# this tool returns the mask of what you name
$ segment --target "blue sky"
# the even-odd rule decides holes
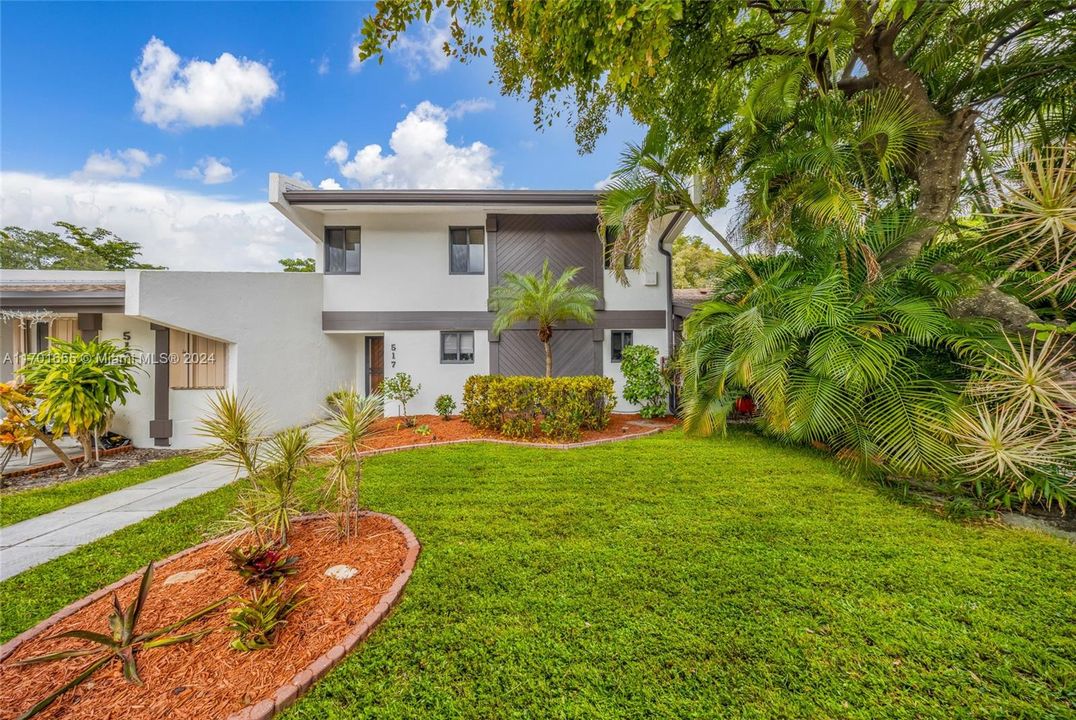
[[[87,225],[100,224],[144,245],[147,258],[176,268],[274,269],[276,257],[309,254],[311,248],[265,204],[268,172],[299,173],[314,185],[353,187],[449,187],[590,188],[609,174],[625,141],[639,138],[641,130],[626,118],[615,119],[594,154],[579,156],[567,121],[540,132],[534,128],[530,103],[500,95],[488,59],[465,65],[441,57],[445,18],[410,30],[402,46],[382,63],[353,64],[353,49],[362,18],[373,5],[359,3],[4,3],[0,9],[0,160],[4,225],[45,226],[60,218]]]

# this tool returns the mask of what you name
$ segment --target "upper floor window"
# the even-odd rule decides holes
[[[633,331],[627,330],[613,330],[611,333],[611,362],[622,362],[622,357],[623,349],[633,344]]]
[[[615,234],[612,228],[606,228],[605,232],[603,253],[604,261],[604,268],[608,270],[612,268],[611,256],[615,239]],[[625,258],[625,269],[630,270],[635,270],[639,269],[638,256],[629,256]]]
[[[484,274],[485,240],[485,231],[483,227],[452,227],[450,231],[450,274]]]
[[[441,333],[441,363],[474,363],[474,331],[447,331]]]
[[[360,263],[361,233],[359,227],[326,227],[325,232],[325,273],[334,274],[360,274]]]

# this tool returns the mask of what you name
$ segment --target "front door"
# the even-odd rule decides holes
[[[367,395],[378,392],[384,379],[384,338],[380,336],[368,336],[365,340],[366,385],[365,390]]]

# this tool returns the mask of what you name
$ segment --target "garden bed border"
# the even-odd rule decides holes
[[[404,538],[407,551],[401,571],[390,587],[383,593],[374,608],[335,645],[296,674],[271,696],[249,705],[229,716],[227,720],[267,720],[288,707],[315,682],[325,675],[370,634],[373,629],[388,616],[402,596],[403,590],[410,579],[421,550],[421,545],[413,532],[399,519],[391,515],[364,510],[361,516],[382,518],[391,522]],[[58,623],[123,586],[138,581],[145,571],[141,568],[127,576],[76,601],[0,646],[0,661],[4,660],[26,641],[43,633]],[[160,568],[210,545],[224,542],[239,533],[215,538],[183,550],[154,565]],[[308,520],[325,516],[321,514],[312,514],[299,519]]]

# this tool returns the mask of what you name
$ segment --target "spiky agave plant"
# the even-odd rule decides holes
[[[106,634],[80,629],[67,631],[53,635],[50,639],[71,638],[89,641],[93,646],[50,653],[17,661],[14,665],[29,665],[82,657],[89,658],[90,662],[73,678],[25,711],[19,716],[19,720],[27,720],[44,710],[66,692],[88,680],[97,671],[113,661],[121,663],[125,680],[138,686],[143,684],[138,672],[137,654],[148,649],[196,641],[212,631],[207,629],[175,635],[169,634],[208,615],[225,603],[229,598],[221,599],[176,622],[150,632],[138,632],[137,625],[149,593],[154,573],[154,566],[151,562],[144,571],[136,598],[126,609],[122,607],[116,594],[112,595],[113,610],[108,619],[110,633]]]
[[[378,393],[363,398],[353,390],[338,393],[338,401],[334,407],[329,409],[329,417],[325,425],[336,434],[330,445],[331,454],[323,488],[323,500],[336,519],[337,535],[341,540],[351,536],[355,530],[354,517],[359,505],[362,465],[361,452],[366,449],[365,442],[370,435],[372,426],[383,414],[383,399]]]

